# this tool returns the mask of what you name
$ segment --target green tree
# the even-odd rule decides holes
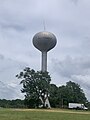
[[[58,107],[58,101],[59,103],[58,99],[59,95],[58,97],[58,88],[55,84],[51,84],[50,87],[50,100],[51,106],[55,108],[56,107]]]
[[[80,85],[79,85],[76,83],[70,81],[66,83],[66,85],[67,93],[69,97],[68,101],[71,102],[84,103],[84,105],[87,101],[87,97],[86,99],[83,89],[81,89]]]
[[[66,83],[66,86],[60,86],[58,90],[58,93],[59,99],[61,102],[62,107],[69,105],[67,104],[71,102],[76,103],[84,103],[84,105],[87,101],[87,98],[86,98],[84,93],[80,86],[81,85],[79,85],[76,83],[70,81]]]
[[[19,79],[21,79],[20,85],[21,83],[23,86],[22,90],[20,91],[23,93],[25,93],[25,103],[26,103],[28,107],[38,107],[42,102],[43,106],[44,107],[45,107],[45,103],[46,95],[48,98],[49,94],[49,90],[51,78],[48,72],[44,72],[40,71],[35,72],[35,70],[31,69],[28,67],[26,68],[21,72],[17,75],[15,76]]]
[[[58,95],[59,107],[63,107],[62,108],[67,106],[68,97],[67,94],[66,86],[62,85],[63,86],[59,86],[58,91]]]

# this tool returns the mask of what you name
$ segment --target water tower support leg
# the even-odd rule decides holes
[[[47,52],[42,52],[42,72],[48,71],[47,70]]]

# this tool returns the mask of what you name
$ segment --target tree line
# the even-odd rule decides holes
[[[50,102],[50,106],[54,108],[68,108],[68,103],[81,103],[85,104],[89,109],[90,104],[87,99],[83,90],[77,83],[70,81],[67,82],[66,85],[56,86],[58,85],[52,84],[51,83],[51,77],[48,72],[36,71],[27,67],[25,69],[15,76],[19,79],[20,79],[20,84],[22,84],[22,87],[21,92],[25,94],[25,99],[23,100],[18,99],[14,100],[12,100],[0,99],[0,107],[9,108],[38,108],[42,107],[43,108],[47,108]]]
[[[26,108],[25,103],[24,105],[24,100],[19,99],[13,100],[0,99],[0,107],[3,108]]]

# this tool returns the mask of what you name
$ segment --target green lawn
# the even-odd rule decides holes
[[[42,110],[36,109],[29,109],[31,110],[25,109],[4,109],[0,108],[0,120],[90,120],[90,113],[89,111],[85,112],[87,111],[80,111],[64,110],[56,109],[46,110],[40,109]]]

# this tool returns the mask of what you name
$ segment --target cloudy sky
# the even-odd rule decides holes
[[[90,96],[89,92],[90,88],[90,11],[90,0],[0,0],[0,98],[13,99],[19,98],[23,98],[23,96],[20,91],[21,87],[19,84],[20,80],[16,79],[15,76],[18,73],[24,68],[28,66],[33,69],[38,70],[40,70],[40,62],[41,64],[40,56],[41,56],[40,52],[36,49],[34,47],[32,44],[32,39],[35,34],[36,33],[44,30],[43,20],[44,22],[45,20],[45,26],[47,31],[54,33],[57,39],[57,43],[56,47],[52,50],[48,52],[48,71],[49,71],[52,78],[52,83],[59,85],[65,84],[68,81],[73,81],[79,84],[84,91],[89,101],[90,101]]]

